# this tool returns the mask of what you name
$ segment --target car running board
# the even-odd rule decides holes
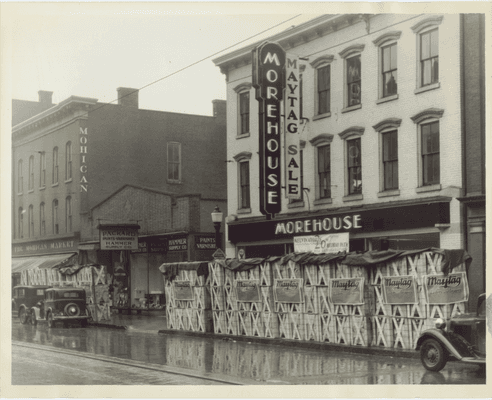
[[[462,357],[464,358],[460,359],[461,362],[465,362],[477,364],[485,364],[486,359],[485,358],[481,359],[483,358],[466,357]]]

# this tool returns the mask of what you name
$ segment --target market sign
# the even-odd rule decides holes
[[[302,193],[300,170],[301,170],[299,125],[300,119],[300,73],[299,56],[291,54],[286,54],[286,69],[285,73],[286,79],[285,107],[285,122],[284,126],[285,134],[285,160],[286,198],[291,199],[301,199]]]
[[[194,300],[193,292],[193,288],[191,286],[191,282],[189,281],[174,281],[174,289],[175,299],[178,300],[184,300],[188,301],[190,300]]]
[[[101,250],[138,250],[138,228],[134,227],[126,226],[99,226],[100,238],[100,242]]]
[[[458,273],[453,273],[446,276],[444,275],[424,275],[423,280],[425,293],[428,304],[450,304],[468,301],[469,290],[465,272],[460,272]]]
[[[305,236],[297,236],[293,238],[295,252],[311,252],[316,254],[339,253],[337,252],[349,251],[349,233],[340,233],[336,234],[315,235]]]
[[[417,287],[415,277],[410,275],[408,276],[402,276],[384,277],[382,282],[383,304],[418,304],[417,295]]]
[[[279,44],[266,42],[252,50],[252,64],[253,86],[256,90],[255,97],[259,104],[259,132],[260,208],[261,213],[265,215],[279,213],[281,209],[280,199],[281,195],[281,102],[283,98],[283,92],[285,85],[284,71],[285,63],[285,52]]]
[[[330,294],[329,294],[331,303],[335,304],[348,305],[354,305],[363,304],[363,298],[364,278],[345,278],[341,279],[329,279]]]
[[[235,285],[236,289],[237,301],[242,302],[257,302],[261,301],[260,293],[259,280],[236,280]]]
[[[297,278],[299,279],[276,279],[274,285],[274,291],[275,301],[283,303],[303,303],[303,298],[301,292],[301,288],[303,283],[303,279]]]

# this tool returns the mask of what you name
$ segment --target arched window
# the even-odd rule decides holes
[[[66,143],[65,166],[65,180],[69,180],[72,179],[72,145],[70,141]]]
[[[53,160],[52,179],[52,184],[57,184],[58,182],[58,147],[55,147],[53,150]]]
[[[28,209],[28,222],[29,238],[35,237],[34,236],[34,220],[33,209],[33,205],[30,205]]]
[[[44,188],[46,184],[46,154],[44,151],[40,153],[40,188]]]
[[[66,199],[65,209],[66,213],[65,223],[66,227],[66,231],[67,233],[72,232],[72,200],[70,196],[69,195]]]
[[[33,190],[34,188],[34,156],[31,156],[29,159],[29,169],[28,186],[28,190]]]
[[[40,236],[44,236],[46,233],[45,214],[45,204],[43,201],[40,205]]]
[[[58,201],[56,198],[52,203],[52,218],[53,234],[58,234],[59,232],[59,228],[58,209]]]
[[[24,211],[22,207],[19,207],[18,212],[18,238],[23,238],[23,217]]]
[[[23,161],[21,158],[18,162],[18,193],[22,193],[23,191]]]

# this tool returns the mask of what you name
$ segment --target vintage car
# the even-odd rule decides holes
[[[12,291],[12,313],[14,317],[17,314],[21,324],[25,324],[29,321],[31,308],[36,305],[37,302],[44,299],[44,293],[46,289],[50,288],[50,286],[38,286],[20,285],[14,287]]]
[[[56,322],[61,322],[65,324],[69,322],[79,322],[82,326],[86,326],[88,321],[89,316],[86,307],[86,293],[83,288],[73,287],[59,287],[46,289],[44,299],[39,301],[36,305],[31,308],[31,323],[34,325],[41,321],[47,321],[49,327],[53,328]]]
[[[430,371],[439,371],[443,369],[448,361],[457,361],[485,366],[485,319],[486,309],[485,294],[481,294],[478,298],[476,313],[466,313],[452,318],[449,322],[449,326],[446,330],[446,323],[443,319],[438,318],[435,323],[436,328],[424,331],[418,340],[416,349],[420,352],[421,361],[424,367]]]

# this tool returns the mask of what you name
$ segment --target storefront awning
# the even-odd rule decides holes
[[[12,273],[20,273],[23,271],[32,269],[37,267],[46,269],[51,268],[67,260],[71,257],[77,253],[66,253],[62,254],[56,254],[44,256],[36,256],[13,258],[12,261]]]

